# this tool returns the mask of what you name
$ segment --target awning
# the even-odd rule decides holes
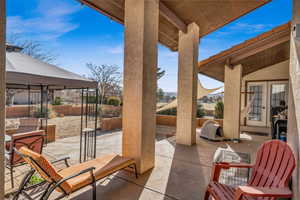
[[[220,87],[212,89],[207,89],[203,87],[200,81],[198,81],[197,92],[197,99],[201,99],[201,98],[210,94],[222,88],[223,87]],[[174,100],[166,105],[156,110],[156,112],[160,112],[161,111],[170,109],[175,108],[177,107],[178,103],[177,104],[177,99]]]
[[[87,79],[81,76],[58,67],[38,60],[26,55],[19,52],[12,52],[6,51],[6,80],[7,88],[25,88],[29,86],[35,87],[44,86],[48,86],[49,88],[60,89],[69,89],[92,88],[97,88],[98,85],[97,82]]]

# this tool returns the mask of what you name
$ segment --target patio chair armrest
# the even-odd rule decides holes
[[[50,162],[52,163],[50,164],[54,164],[59,162],[64,161],[66,166],[69,167],[70,167],[69,162],[68,164],[68,160],[71,158],[67,156],[68,157],[64,157]]]
[[[217,165],[221,168],[225,169],[234,168],[252,168],[253,166],[252,164],[236,163],[229,163],[225,162],[222,162],[218,163],[214,163]]]
[[[257,197],[270,197],[285,198],[289,198],[293,196],[292,193],[292,192],[288,187],[284,188],[266,187],[262,187],[244,186],[239,186],[236,191],[235,196],[235,200],[241,200],[244,195],[246,196]]]
[[[66,181],[67,181],[83,174],[90,172],[91,175],[94,181],[94,177],[93,172],[95,169],[95,167],[90,167],[88,168],[87,168],[75,174],[69,176],[62,179],[54,185],[56,186],[54,187],[57,187]]]
[[[254,166],[250,164],[234,163],[228,163],[224,162],[220,162],[218,163],[214,163],[213,166],[211,177],[211,181],[213,181],[218,182],[221,171],[221,169],[238,168],[251,168]]]

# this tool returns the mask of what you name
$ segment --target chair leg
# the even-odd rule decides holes
[[[92,193],[93,191],[93,200],[96,200],[97,195],[96,192],[97,194],[96,187],[96,183],[95,180],[93,184],[92,185],[93,189]]]
[[[209,200],[210,194],[208,190],[208,188],[205,193],[204,200]]]
[[[25,193],[24,191],[23,191],[25,187],[30,180],[30,179],[34,173],[35,171],[36,170],[32,170],[28,172],[23,179],[20,185],[18,190],[13,197],[13,200],[18,200],[20,194],[24,192]],[[25,194],[26,198],[30,199],[26,196]]]
[[[138,174],[136,164],[134,162],[133,166],[134,165],[135,176],[137,180],[138,178]]]
[[[41,200],[48,200],[50,197],[52,193],[57,187],[56,185],[52,185],[54,186],[50,185],[53,187],[49,187],[46,193],[42,195],[44,196],[41,197]]]
[[[13,168],[14,167],[10,166],[10,171],[11,183],[11,187],[14,188],[14,184],[13,175]]]

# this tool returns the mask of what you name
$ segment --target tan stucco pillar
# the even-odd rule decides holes
[[[300,0],[294,0],[293,7],[292,29],[290,44],[290,63],[289,70],[290,76],[288,108],[288,128],[287,139],[288,143],[293,149],[297,164],[295,170],[293,174],[293,182],[292,180],[293,188],[293,195],[294,193],[293,199],[297,200],[300,199],[300,152],[299,154],[300,148],[300,77],[299,73],[300,63],[300,38],[295,38],[296,35],[300,36],[300,31],[298,28],[298,33],[295,33],[293,28],[296,24],[300,24]]]
[[[178,144],[191,145],[195,144],[196,140],[196,118],[197,104],[196,100],[197,96],[197,67],[198,59],[199,37],[199,28],[197,24],[191,22],[188,26],[187,33],[179,32],[179,39],[178,54],[179,58],[178,65],[178,98],[177,116],[176,137],[176,141]]]
[[[124,92],[123,96],[124,100],[123,109],[123,155],[126,156],[136,158],[139,173],[143,173],[148,170],[154,167],[155,149],[156,119],[156,94],[157,82],[156,78],[157,64],[158,23],[159,11],[159,0],[125,0],[125,31],[124,86]]]
[[[5,66],[6,61],[5,56],[6,56],[5,49],[6,21],[6,17],[5,0],[1,0],[0,3],[0,161],[1,165],[0,170],[0,199],[4,199],[4,168],[5,170],[4,163],[4,143],[5,123],[5,90],[6,86],[5,77],[6,73]]]
[[[224,91],[224,117],[223,126],[224,136],[229,139],[239,139],[240,137],[240,117],[241,99],[241,95],[242,73],[242,65],[238,65],[231,67],[225,65]]]

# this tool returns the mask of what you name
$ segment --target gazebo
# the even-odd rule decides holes
[[[41,122],[41,126],[47,127],[48,123],[48,107],[49,91],[57,90],[74,89],[81,90],[81,125],[80,136],[82,139],[83,133],[93,137],[93,141],[96,141],[96,134],[98,123],[98,84],[97,82],[83,77],[79,75],[56,66],[51,64],[46,63],[22,53],[22,48],[14,45],[6,44],[6,89],[20,89],[28,91],[28,117],[31,118],[31,97],[32,99],[31,91],[38,91],[40,94],[40,111],[42,119]],[[95,125],[94,129],[87,129],[87,122],[90,117],[91,114],[95,121]],[[91,95],[95,96],[96,102],[89,102],[89,96]],[[93,153],[92,157],[95,157],[95,152],[96,144],[93,144],[91,150]],[[80,150],[82,153],[82,144],[80,144]],[[47,136],[47,128],[44,129]],[[82,159],[80,156],[80,162]]]
[[[33,58],[33,57],[21,53],[22,48],[13,45],[7,44],[6,47],[6,88],[13,89],[39,89],[43,87],[50,89],[80,89],[85,88],[96,89],[98,86],[97,82],[91,80],[83,77],[74,73],[63,69],[54,65],[49,64]]]

